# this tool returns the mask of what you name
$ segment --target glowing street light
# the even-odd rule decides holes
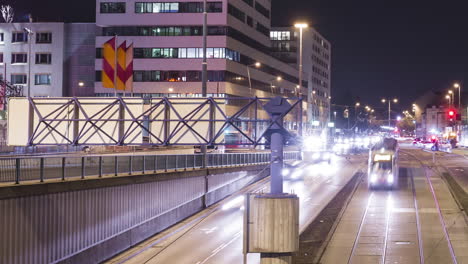
[[[394,103],[398,103],[398,99],[397,98],[391,99],[386,99],[384,98],[380,101],[383,103],[389,102],[388,103],[388,125],[390,128],[391,122],[391,105],[392,101]]]
[[[459,83],[455,83],[454,86],[454,88],[458,89],[458,106],[461,110],[461,85]]]
[[[299,53],[299,78],[298,82],[299,88],[299,93],[300,91],[300,87],[302,87],[302,81],[303,63],[303,29],[307,28],[308,26],[308,24],[304,23],[296,23],[294,26],[299,29],[300,33],[299,46],[300,44]]]
[[[248,78],[249,86],[249,90],[250,92],[252,88],[251,79],[250,71],[250,67],[260,68],[261,67],[261,63],[260,62],[256,62],[254,63],[246,66]]]
[[[278,82],[282,81],[282,77],[281,76],[277,76],[277,77],[271,80],[270,81],[270,85],[272,94],[274,93],[273,88],[275,88],[275,86],[273,84],[274,81]]]

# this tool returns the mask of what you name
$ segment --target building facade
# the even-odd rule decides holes
[[[446,133],[446,128],[449,127],[449,121],[447,118],[447,112],[446,114],[447,109],[442,106],[431,105],[433,106],[428,106],[422,114],[422,124],[421,122],[423,134],[426,138],[430,138],[431,135],[435,135],[437,136]]]
[[[303,30],[303,66],[304,78],[308,84],[307,88],[308,98],[308,119],[312,121],[315,125],[325,127],[330,119],[331,81],[331,44],[322,35],[312,28],[307,28]],[[283,61],[299,69],[299,49],[300,45],[299,30],[293,27],[273,27],[270,33],[270,38],[272,43],[273,55]]]
[[[28,95],[28,85],[30,89],[30,96],[48,97],[63,96],[71,94],[74,86],[70,83],[64,82],[67,78],[65,73],[75,74],[81,62],[87,59],[87,63],[82,63],[80,71],[80,78],[85,78],[94,75],[93,67],[94,63],[94,50],[76,53],[72,46],[78,47],[83,37],[94,43],[95,39],[94,24],[67,24],[59,22],[55,23],[0,23],[0,77],[11,84],[23,86],[24,95]],[[88,91],[85,95],[92,95],[92,82],[88,82]],[[71,44],[74,40],[78,44]],[[79,82],[75,81],[77,86]]]
[[[115,35],[119,46],[123,41],[134,44],[134,78],[133,91],[135,96],[199,96],[201,92],[202,46],[203,1],[154,2],[134,0],[114,2],[106,0],[97,0],[96,5],[96,19],[100,32],[96,38],[97,55],[95,68],[96,72],[95,92],[99,96],[113,95],[114,91],[108,88],[103,88],[100,81],[102,65],[101,50],[103,44]],[[207,57],[208,65],[208,96],[218,96],[267,97],[280,94],[292,97],[298,90],[298,72],[296,68],[272,56],[270,38],[271,0],[222,0],[220,1],[209,1],[207,5],[208,17]],[[302,93],[307,94],[307,82],[303,82]]]

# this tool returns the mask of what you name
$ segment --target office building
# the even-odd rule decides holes
[[[58,22],[50,23],[0,23],[0,77],[13,85],[23,86],[25,96],[28,92],[28,84],[30,87],[30,95],[38,97],[73,96],[93,96],[94,58],[95,25],[82,23],[70,24]]]
[[[109,2],[105,0],[97,0],[96,5],[96,19],[100,32],[96,39],[97,56],[96,63],[96,78],[95,91],[98,96],[114,95],[112,89],[102,87],[100,80],[102,67],[101,50],[103,44],[115,35],[119,46],[123,41],[134,44],[134,96],[199,96],[201,92],[202,46],[203,2],[186,1],[170,2],[153,2],[134,0],[115,2]],[[298,83],[298,72],[296,68],[276,58],[271,55],[270,29],[271,19],[271,0],[223,0],[208,2],[208,36],[207,40],[208,74],[208,96],[270,97],[278,94],[292,96],[300,92],[296,87]],[[302,93],[306,94],[307,82],[304,82]]]
[[[303,31],[303,69],[304,75],[303,79],[307,81],[308,107],[307,117],[315,126],[326,127],[330,116],[331,84],[331,44],[318,32],[312,28],[305,28]],[[283,61],[299,69],[299,49],[300,45],[299,41],[299,29],[292,27],[273,27],[270,33],[270,38],[272,43],[273,55]]]

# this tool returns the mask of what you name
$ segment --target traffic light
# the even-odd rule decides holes
[[[456,117],[456,111],[452,109],[451,108],[448,112],[448,117],[450,121],[454,121]]]

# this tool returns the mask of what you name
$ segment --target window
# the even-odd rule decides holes
[[[35,59],[35,63],[38,64],[51,64],[51,54],[49,53],[37,53]]]
[[[51,74],[36,74],[35,77],[35,85],[50,85],[51,83]]]
[[[2,63],[3,65],[4,59],[3,53],[0,53],[0,63]]]
[[[203,2],[135,2],[135,13],[203,13]],[[222,2],[207,2],[207,11],[211,13],[218,13],[222,12]]]
[[[0,43],[3,43],[4,41],[4,33],[0,33]]]
[[[208,2],[207,5],[207,12],[210,13],[221,13],[222,11],[222,2]]]
[[[260,23],[257,22],[256,29],[259,32],[267,36],[269,36],[270,32],[270,30],[266,27]]]
[[[247,17],[247,22],[246,20],[247,25],[250,25],[248,26],[253,27],[253,21],[252,17],[248,16]]]
[[[11,77],[11,83],[14,84],[26,84],[27,82],[27,78],[26,74],[12,74]]]
[[[244,0],[242,1],[248,4],[248,5],[253,6],[253,0]]]
[[[48,32],[40,32],[36,34],[36,43],[52,43],[52,33]]]
[[[233,16],[239,20],[243,22],[245,22],[245,13],[243,12],[239,9],[230,4],[228,4],[228,13]]]
[[[12,58],[11,62],[12,64],[19,63],[27,63],[27,53],[13,53],[11,58]]]
[[[267,18],[270,18],[270,11],[266,8],[257,2],[255,2],[255,9],[260,13]]]
[[[290,31],[271,31],[270,34],[270,39],[273,40],[280,40],[287,41],[291,40],[291,36]]]
[[[126,8],[125,3],[126,2],[103,2],[101,3],[100,4],[100,13],[125,13]]]
[[[203,57],[203,48],[134,48],[134,57],[137,58],[199,58]],[[224,48],[207,48],[207,58],[223,59],[227,59],[235,61],[240,62],[240,54],[239,52]]]
[[[12,35],[12,41],[13,43],[22,42],[27,42],[28,40],[28,34],[25,32],[13,32]]]

